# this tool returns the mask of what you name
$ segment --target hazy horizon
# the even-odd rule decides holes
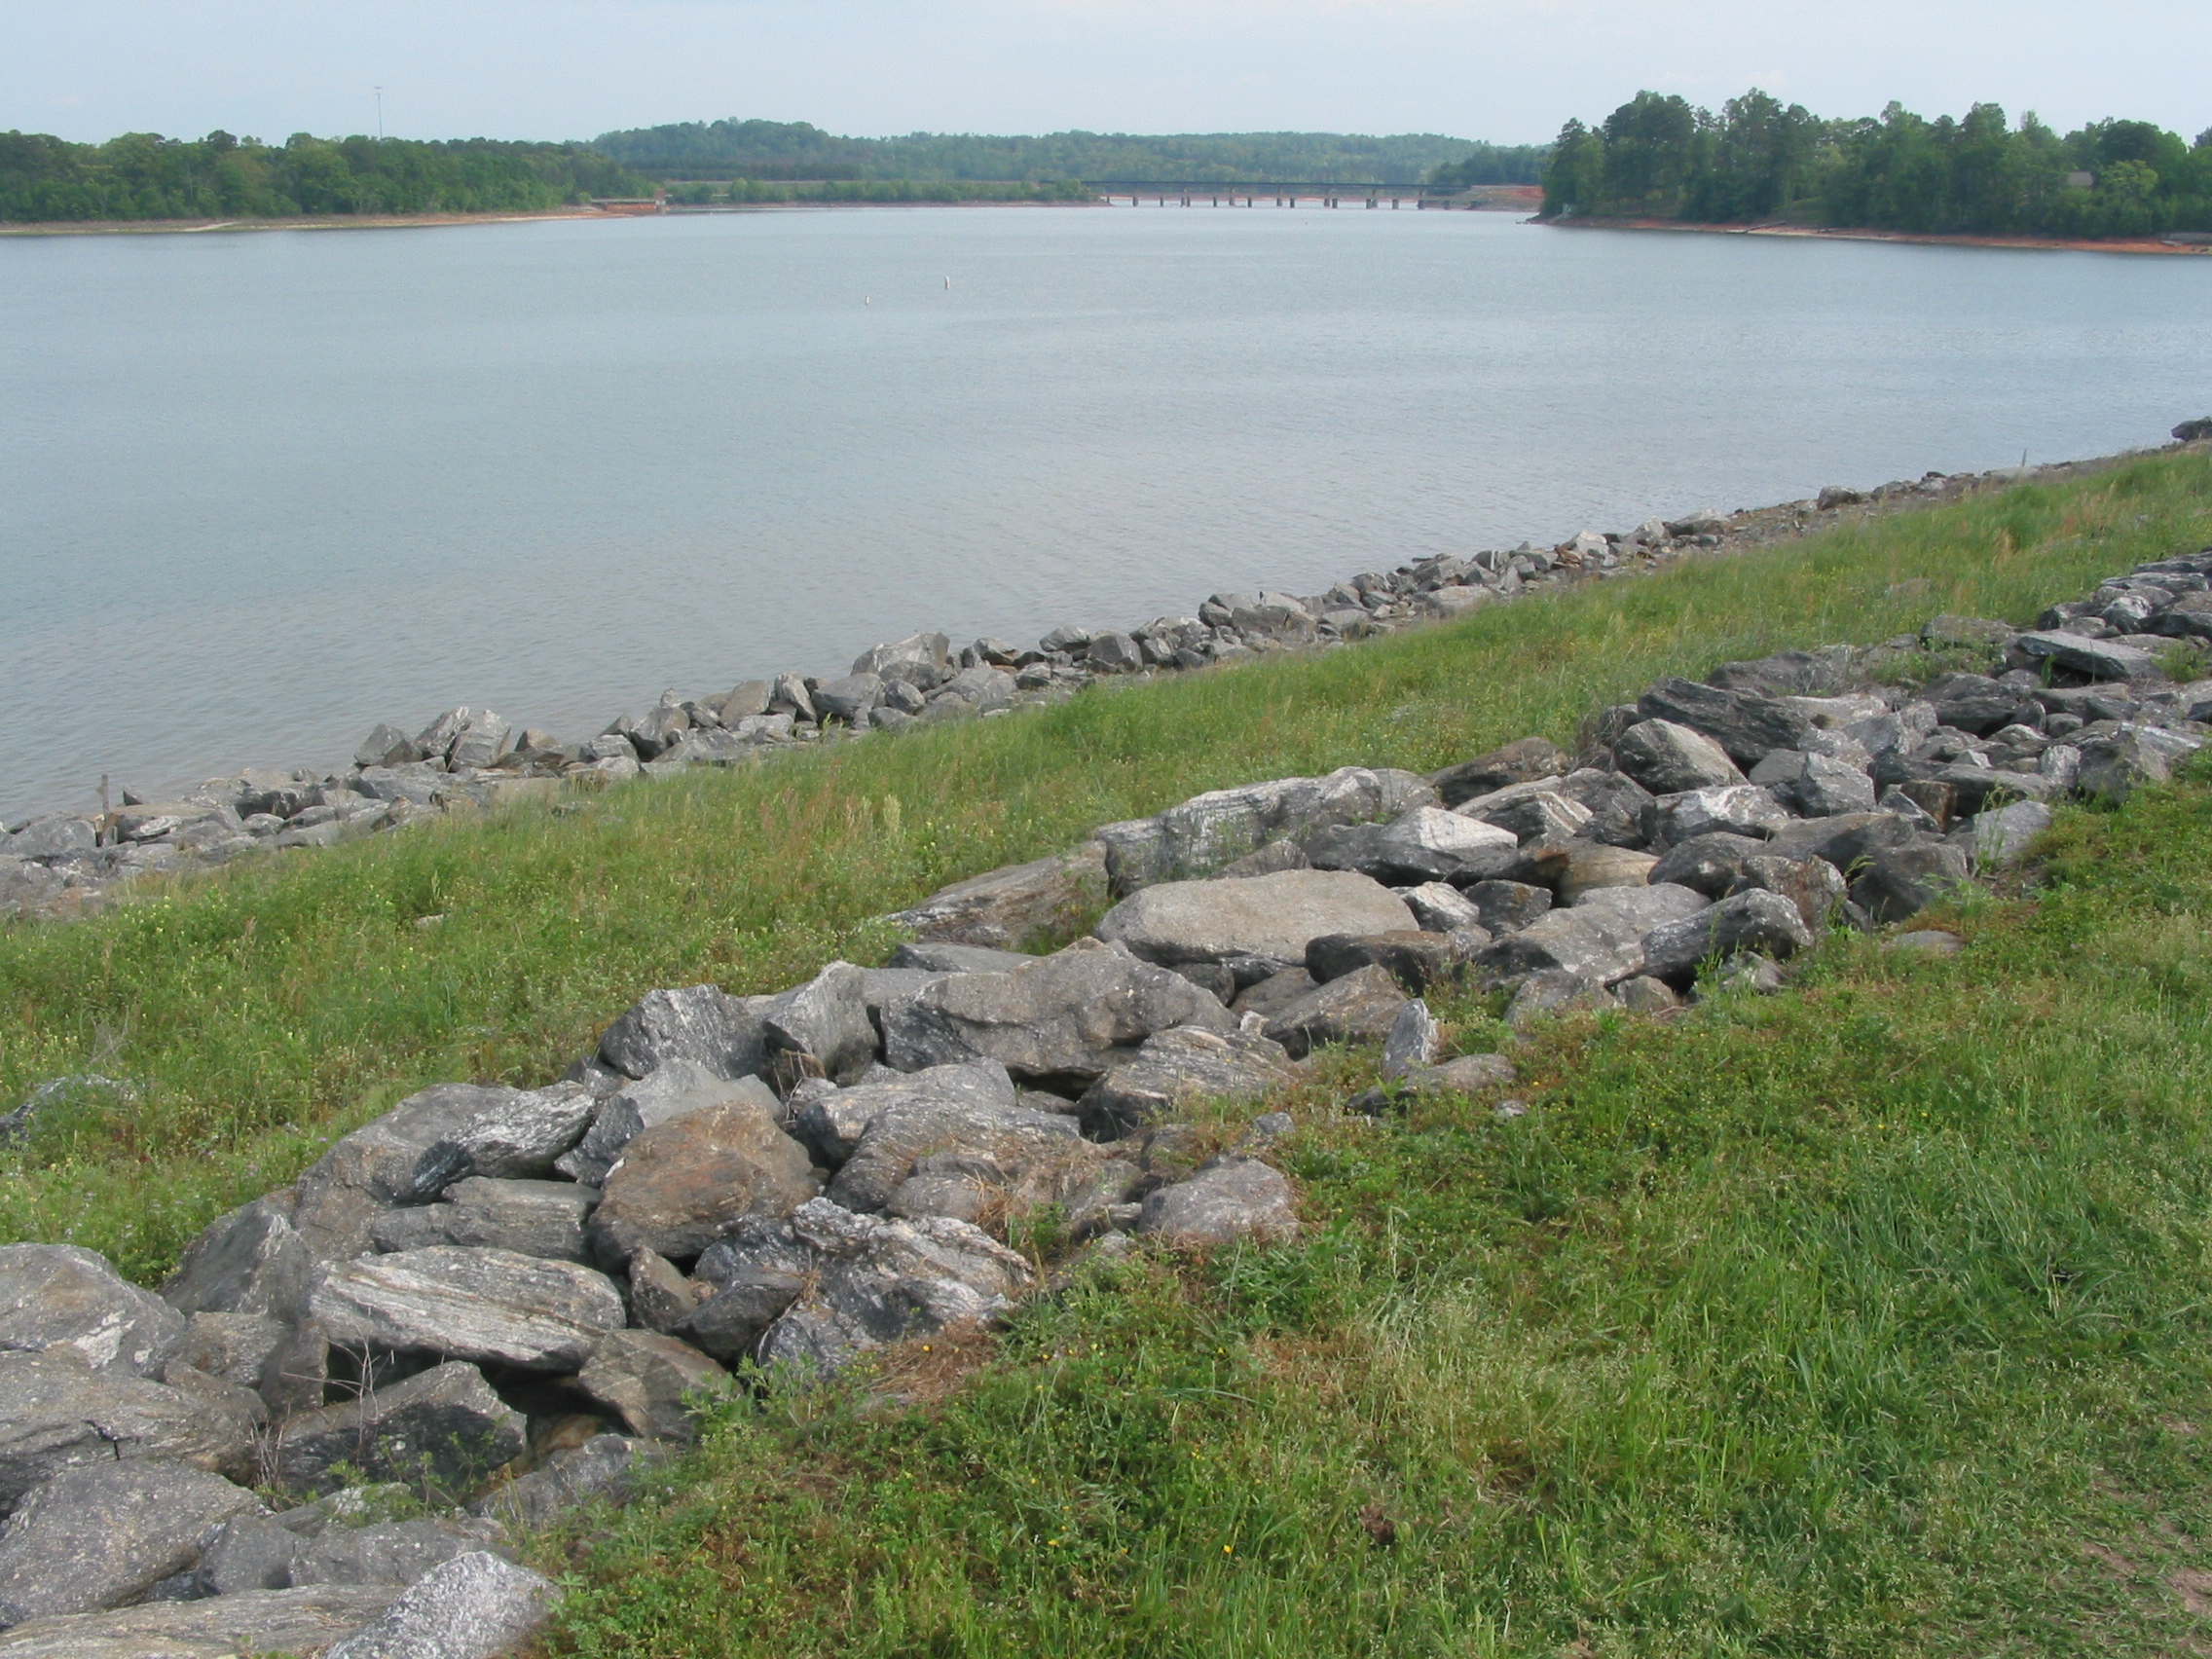
[[[1644,86],[1714,105],[1754,84],[1827,117],[1876,113],[1893,98],[1932,116],[1993,100],[2066,129],[2114,115],[2153,121],[2191,137],[2212,125],[2212,99],[2198,66],[2212,55],[2212,8],[2167,0],[1884,0],[1810,16],[1747,0],[607,0],[524,6],[511,0],[296,8],[263,0],[216,0],[187,7],[145,0],[92,0],[64,12],[26,0],[0,0],[11,49],[0,60],[0,126],[92,141],[134,129],[193,137],[217,128],[266,138],[375,131],[379,86],[390,136],[587,139],[607,130],[732,116],[808,122],[842,136],[886,136],[917,131],[994,133],[1304,131],[1443,134],[1504,144],[1548,141],[1567,116],[1600,117]]]

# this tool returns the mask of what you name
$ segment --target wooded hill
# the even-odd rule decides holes
[[[1560,135],[1544,177],[1546,214],[1588,217],[1650,217],[1709,223],[1777,220],[1921,233],[2033,234],[2072,238],[2138,237],[2212,229],[2212,130],[2190,142],[2148,122],[2110,119],[2061,136],[2029,111],[2013,125],[1998,104],[1975,104],[1964,118],[1925,119],[1893,102],[1879,117],[1830,121],[1753,90],[1713,113],[1675,96],[1643,91],[1594,128],[1569,120]]]

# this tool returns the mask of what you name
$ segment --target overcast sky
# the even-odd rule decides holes
[[[1510,143],[1548,139],[1569,114],[1595,119],[1644,86],[1714,104],[1752,84],[1825,114],[1873,113],[1892,97],[1932,115],[1989,99],[2066,128],[2116,114],[2154,120],[2190,137],[2212,126],[2212,0],[381,0],[378,4],[197,0],[0,0],[0,126],[93,140],[130,129],[195,136],[217,127],[265,138],[374,130],[379,84],[387,132],[406,136],[587,137],[609,129],[732,116],[809,121],[836,132],[1301,129],[1440,132]]]

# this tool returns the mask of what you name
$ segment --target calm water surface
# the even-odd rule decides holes
[[[164,791],[252,762],[337,767],[378,719],[413,727],[461,701],[579,737],[674,685],[696,696],[782,668],[836,674],[866,645],[923,627],[1030,639],[1061,620],[1128,626],[1223,589],[1269,583],[1307,592],[1364,568],[1818,490],[2148,445],[2212,402],[2212,261],[1707,237],[1555,232],[1491,214],[1145,207],[793,212],[443,230],[0,240],[0,815],[89,801],[102,771],[142,792]]]

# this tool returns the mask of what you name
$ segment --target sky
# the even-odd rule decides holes
[[[375,131],[381,86],[384,130],[398,137],[585,138],[612,129],[730,116],[807,121],[837,133],[1241,130],[1427,131],[1506,143],[1545,141],[1569,115],[1595,120],[1646,86],[1713,106],[1753,84],[1824,115],[1872,114],[1893,98],[1931,116],[1989,100],[2066,129],[2114,115],[2152,120],[2191,137],[2212,126],[2212,5],[2208,0],[384,0],[375,4],[211,0],[0,0],[0,127],[94,141],[129,129],[194,137],[215,128],[263,138]]]

